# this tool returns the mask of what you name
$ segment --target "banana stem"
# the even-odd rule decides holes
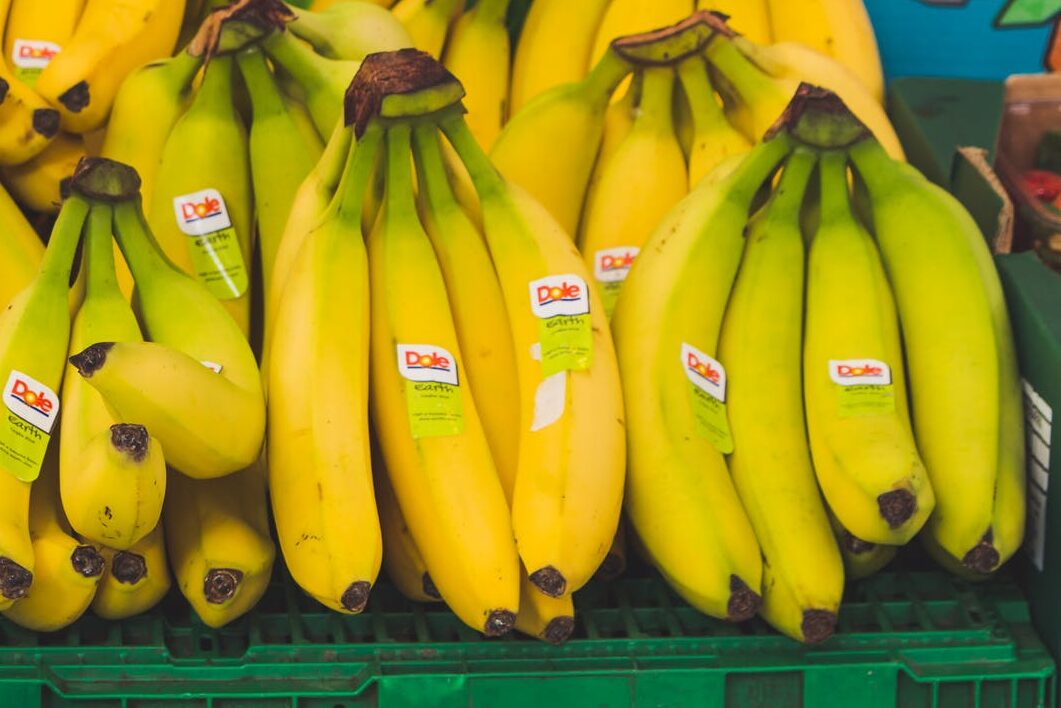
[[[413,201],[414,190],[410,165],[410,147],[411,129],[407,123],[397,123],[387,129],[386,138],[387,147],[386,160],[386,188],[385,195],[388,218],[399,218],[403,215],[416,215],[416,210]]]
[[[474,9],[476,20],[493,24],[501,24],[505,21],[510,3],[510,0],[480,0]]]
[[[121,250],[137,282],[142,283],[150,279],[150,274],[169,267],[177,271],[177,268],[162,251],[146,223],[140,199],[121,201],[114,205],[114,234]]]
[[[797,223],[810,178],[818,159],[817,153],[798,146],[787,161],[779,183],[766,209],[767,219],[775,223]]]
[[[302,43],[290,33],[285,31],[277,31],[267,37],[262,43],[266,53],[299,81],[309,89],[324,85],[322,61],[328,61],[315,54],[308,44]]]
[[[742,160],[730,179],[746,186],[734,190],[733,199],[738,203],[749,206],[764,181],[773,173],[777,166],[788,154],[792,149],[792,141],[788,136],[782,133],[767,141],[758,145]]]
[[[188,90],[195,76],[202,65],[203,60],[202,56],[193,55],[189,51],[185,50],[165,61],[164,71],[171,76],[171,80],[166,81],[167,85],[178,86],[182,94]]]
[[[624,78],[632,72],[632,66],[609,48],[602,57],[582,81],[582,90],[589,96],[602,105],[606,105],[610,100],[612,95]]]
[[[752,104],[764,100],[772,91],[771,79],[737,49],[730,39],[717,36],[708,46],[705,53],[708,60],[735,89],[745,103]]]
[[[61,281],[64,285],[68,285],[75,255],[82,231],[89,212],[89,203],[79,195],[71,194],[64,202],[54,227],[41,264],[40,275],[42,279]]]
[[[678,68],[679,77],[689,103],[695,129],[697,133],[710,132],[714,126],[727,122],[722,106],[716,99],[714,90],[703,57],[695,54],[681,63]]]
[[[233,108],[232,100],[233,86],[232,78],[233,60],[230,56],[216,56],[207,67],[204,75],[202,84],[197,92],[194,100],[195,104],[211,106],[226,106]]]
[[[372,179],[383,132],[374,121],[368,127],[358,142],[351,141],[350,155],[347,161],[348,166],[339,184],[334,201],[335,207],[343,220],[350,224],[356,224],[359,233],[366,191]],[[345,129],[352,134],[353,129],[349,127]]]
[[[636,128],[644,127],[661,132],[673,132],[674,128],[672,111],[673,101],[673,92],[675,79],[673,67],[650,67],[643,70],[643,79],[641,93],[641,98],[634,124]]]
[[[451,112],[449,117],[440,119],[439,125],[461,160],[467,169],[481,202],[487,194],[495,194],[503,192],[505,188],[504,181],[470,130],[462,114]]]
[[[889,179],[890,170],[879,168],[893,161],[886,151],[877,139],[871,137],[861,141],[850,148],[848,154],[861,178],[871,193],[880,190]]]
[[[120,293],[117,278],[113,253],[112,239],[113,207],[107,204],[96,203],[91,206],[88,218],[84,250],[87,270],[86,293],[90,295],[97,295],[113,293]]]
[[[238,53],[237,58],[238,67],[243,77],[250,96],[254,117],[260,117],[264,115],[276,115],[284,112],[286,107],[278,86],[271,72],[264,54],[258,47],[253,46]]]
[[[451,208],[457,203],[454,196],[445,171],[445,165],[438,134],[438,126],[430,123],[420,123],[413,129],[413,150],[421,193],[427,201],[432,211],[440,211]]]
[[[820,163],[821,220],[828,218],[832,220],[848,220],[851,216],[847,167],[848,159],[846,153],[838,151],[830,151],[822,154]]]

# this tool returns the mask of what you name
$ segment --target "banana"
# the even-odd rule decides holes
[[[596,576],[605,581],[611,581],[617,579],[625,573],[627,566],[627,544],[625,520],[621,516],[619,526],[607,555]]]
[[[166,558],[163,526],[161,522],[154,530],[126,551],[115,551],[106,547],[100,548],[105,560],[105,569],[90,609],[98,616],[109,620],[120,620],[143,613],[155,606],[169,591],[172,581]]]
[[[80,136],[61,133],[39,153],[29,160],[18,165],[0,167],[0,177],[14,198],[30,210],[43,213],[57,213],[75,168],[82,157],[86,154],[84,142]]]
[[[897,555],[899,548],[895,546],[871,543],[860,539],[846,530],[830,510],[829,517],[837,543],[842,556],[846,578],[850,580],[860,580],[875,574],[889,564]]]
[[[270,580],[276,549],[269,535],[264,473],[255,465],[236,473],[217,479],[195,480],[171,470],[163,516],[167,552],[178,587],[201,620],[208,626],[216,628],[228,624],[253,608],[264,593]]]
[[[360,66],[360,62],[354,61],[329,59],[317,54],[308,46],[286,31],[278,31],[271,34],[262,42],[262,46],[275,63],[294,78],[304,94],[304,101],[310,112],[320,135],[330,135],[341,117],[341,111],[346,90]]]
[[[693,10],[693,0],[612,0],[605,11],[599,25],[591,57],[593,61],[599,61],[605,54],[611,42],[616,38],[646,32],[671,25],[687,17]]]
[[[766,206],[751,221],[741,265],[726,311],[719,343],[720,359],[727,369],[727,405],[734,447],[728,461],[733,481],[758,537],[763,555],[763,617],[780,632],[805,643],[819,643],[833,634],[843,588],[843,564],[816,482],[805,431],[801,372],[804,248],[798,217],[817,154],[798,147],[786,164],[780,182]]]
[[[444,132],[466,166],[480,198],[487,244],[501,284],[515,348],[521,422],[512,516],[520,556],[532,582],[542,592],[555,598],[576,591],[591,578],[605,557],[617,527],[622,497],[625,454],[623,440],[624,416],[617,364],[603,305],[595,289],[588,286],[590,274],[566,232],[541,204],[502,178],[457,112],[459,105],[439,119]]]
[[[725,79],[719,88],[733,88],[744,106],[730,116],[751,139],[758,139],[770,127],[793,96],[800,82],[807,82],[836,92],[852,110],[887,147],[889,154],[900,160],[904,155],[901,144],[880,103],[844,67],[833,60],[793,43],[762,46],[738,36],[716,18],[710,15],[708,21],[719,28],[720,34],[708,45],[706,53],[708,60]]]
[[[40,476],[33,485],[30,501],[29,528],[35,561],[33,580],[24,597],[2,613],[6,618],[25,628],[40,632],[56,631],[73,623],[87,610],[97,590],[97,586],[104,569],[104,558],[94,546],[82,544],[74,535],[62,513],[59,501],[59,475],[56,454],[53,449],[42,468]]]
[[[391,9],[392,13],[404,26],[413,40],[413,46],[437,58],[441,57],[450,27],[460,15],[464,8],[465,0],[398,0]]]
[[[32,88],[40,72],[68,41],[74,32],[85,5],[85,0],[57,0],[43,4],[37,0],[9,0],[10,4],[5,28],[0,17],[0,27],[3,38],[3,55],[18,78]]]
[[[602,138],[606,109],[618,85],[630,72],[629,65],[612,52],[607,52],[584,80],[554,87],[527,104],[504,128],[491,149],[491,160],[507,180],[523,188],[552,214],[566,233],[576,235],[588,184]]]
[[[443,600],[427,569],[427,565],[417,547],[407,523],[403,517],[394,492],[380,461],[377,468],[381,473],[373,476],[383,543],[383,564],[389,578],[403,596],[414,602],[435,602]]]
[[[698,0],[696,10],[710,10],[720,12],[726,15],[734,29],[758,44],[771,44],[774,40],[771,23],[771,14],[768,0]],[[802,4],[789,1],[797,8]]]
[[[58,111],[50,107],[31,89],[18,80],[7,68],[4,62],[0,60],[0,165],[15,165],[25,162],[41,152],[59,134],[60,118]]]
[[[366,2],[341,2],[320,11],[305,10],[295,6],[288,7],[296,16],[286,27],[292,34],[310,43],[318,53],[329,58],[360,61],[372,53],[399,49],[413,46],[413,39],[400,21],[383,7]]]
[[[185,6],[185,0],[87,0],[82,16],[73,35],[40,74],[35,85],[36,92],[60,112],[62,127],[69,132],[85,133],[101,126],[107,117],[121,82],[136,68],[146,62],[170,56],[179,33]]]
[[[610,103],[605,114],[604,129],[594,168],[587,190],[587,195],[592,193],[604,172],[602,166],[607,164],[633,128],[635,116],[638,112],[642,92],[643,72],[634,72],[626,90],[621,98]]]
[[[678,65],[679,77],[691,111],[693,128],[688,161],[689,184],[692,188],[729,156],[744,154],[752,148],[746,137],[730,125],[718,101],[702,58],[694,55]]]
[[[410,163],[410,127],[399,122],[388,130],[386,138],[386,193],[384,210],[368,240],[371,293],[371,407],[387,471],[404,516],[440,594],[463,622],[490,637],[511,631],[519,604],[519,565],[508,508],[468,379],[442,274],[415,210]],[[362,142],[379,139],[371,125]],[[394,293],[416,293],[415,297],[394,298]]]
[[[520,430],[519,408],[511,404],[519,397],[518,383],[512,374],[516,361],[502,290],[482,236],[463,211],[450,189],[436,126],[424,123],[414,129],[414,152],[418,175],[420,216],[433,246],[443,275],[469,382],[476,405],[482,413],[482,422],[510,509],[516,484]],[[539,592],[529,580],[526,570],[521,568],[520,608],[515,621],[516,630],[559,644],[571,634],[574,608],[569,597],[551,598]]]
[[[762,570],[759,545],[721,455],[727,450],[720,365],[713,361],[724,311],[740,263],[748,212],[758,190],[791,148],[787,137],[780,134],[744,156],[732,156],[712,172],[660,222],[626,281],[612,319],[626,403],[628,456],[626,510],[632,532],[674,589],[699,610],[722,620],[741,621],[754,615],[760,604]]]
[[[0,240],[0,308],[6,307],[8,302],[31,282],[39,267],[44,251],[44,245],[17,205],[0,184],[0,230],[5,234]]]
[[[959,202],[912,168],[889,158],[879,143],[867,138],[850,149],[851,160],[869,192],[875,233],[895,296],[906,354],[915,436],[937,498],[936,509],[926,526],[933,543],[954,563],[981,575],[995,570],[1011,556],[1023,539],[1024,502],[1024,456],[1021,396],[1010,325],[998,277],[977,225]],[[915,238],[918,233],[933,233],[931,241]]]
[[[536,0],[530,5],[516,49],[512,72],[509,108],[510,115],[514,116],[530,101],[547,90],[559,85],[583,80],[588,70],[597,29],[610,0],[581,0],[575,3],[568,0]]]
[[[226,308],[245,334],[250,331],[251,269],[254,244],[253,195],[247,133],[233,103],[233,59],[229,56],[217,56],[206,70],[202,83],[185,114],[178,120],[166,141],[156,175],[152,199],[145,209],[152,232],[169,260],[187,273],[197,278]]]
[[[153,530],[160,519],[165,491],[166,469],[159,442],[141,425],[123,423],[116,418],[101,396],[79,376],[73,366],[68,366],[61,395],[64,424],[60,442],[60,492],[65,513],[76,533],[92,542],[119,550],[128,549]],[[104,341],[141,341],[142,337],[135,315],[118,287],[114,266],[111,230],[112,210],[110,205],[93,205],[90,214],[84,250],[87,278],[85,298],[73,322],[69,352],[73,355],[94,343]]]
[[[459,77],[466,91],[464,102],[469,126],[482,146],[489,151],[506,120],[506,107],[509,91],[510,63],[510,42],[506,22],[509,0],[480,0],[472,9],[462,15],[455,25],[446,48],[443,62],[452,74]]]
[[[308,142],[290,106],[291,101],[281,93],[265,57],[256,46],[239,53],[237,57],[241,73],[250,95],[253,112],[249,138],[250,161],[255,200],[264,300],[268,302],[272,283],[273,268],[285,225],[298,188],[318,162],[323,148],[321,139],[315,135]]]
[[[884,102],[884,79],[878,47],[872,24],[863,0],[804,0],[800,2],[789,0],[766,0],[769,10],[770,29],[775,42],[797,42],[823,55],[832,57],[851,71],[880,104]],[[764,44],[761,40],[751,37],[753,41]]]
[[[29,285],[10,302],[0,315],[0,378],[4,380],[2,399],[7,414],[0,430],[0,609],[25,595],[32,580],[34,557],[28,525],[31,481],[38,475],[60,407],[56,391],[60,385],[70,329],[69,280],[75,253],[89,209],[88,203],[75,195],[66,200],[54,227],[38,272]]]
[[[268,374],[269,407],[268,444],[269,485],[279,541],[291,575],[305,591],[334,611],[361,613],[378,574],[383,550],[372,480],[368,415],[369,331],[369,297],[368,266],[361,233],[362,198],[371,179],[378,150],[378,142],[364,141],[353,148],[344,180],[325,215],[305,239],[285,280],[273,323],[277,336],[271,344]]]
[[[876,544],[904,545],[919,531],[934,507],[935,497],[915,442],[909,416],[899,326],[892,294],[875,244],[852,214],[848,193],[846,154],[834,151],[823,154],[820,165],[821,203],[820,225],[813,238],[808,259],[803,369],[807,427],[816,474],[824,496],[843,526],[859,539]]]
[[[587,197],[580,241],[582,253],[599,289],[606,315],[611,317],[623,282],[642,247],[658,223],[688,191],[688,178],[685,158],[675,132],[672,105],[676,74],[672,66],[644,68],[640,103],[631,130],[607,161],[598,163],[597,169],[602,174]]]

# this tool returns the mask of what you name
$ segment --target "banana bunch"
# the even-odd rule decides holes
[[[516,51],[513,65],[510,110],[514,116],[532,100],[552,87],[583,79],[615,38],[673,24],[695,11],[715,11],[728,17],[733,27],[749,40],[760,45],[776,43],[786,46],[796,44],[832,58],[863,85],[881,103],[883,96],[883,76],[876,39],[863,0],[581,0],[575,3],[564,0],[534,0],[530,7]]]
[[[877,571],[918,534],[943,565],[969,577],[995,571],[1020,545],[1024,520],[1022,423],[1011,333],[996,273],[978,229],[957,201],[893,157],[834,93],[803,84],[764,141],[745,155],[726,159],[660,221],[626,279],[612,321],[626,401],[628,461],[625,509],[645,554],[680,595],[707,614],[735,622],[758,612],[782,633],[803,642],[820,642],[832,634],[846,576],[856,579]],[[853,167],[868,196],[874,239],[854,206],[848,167]],[[943,366],[970,368],[973,378],[943,376]],[[918,242],[925,224],[931,228],[931,243]]]

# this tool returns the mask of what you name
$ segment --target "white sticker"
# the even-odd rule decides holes
[[[44,40],[38,40],[16,39],[13,46],[12,57],[12,62],[15,67],[22,69],[43,69],[47,67],[56,54],[60,52],[61,48],[58,44]]]
[[[537,318],[546,319],[559,315],[574,316],[588,314],[590,305],[588,289],[584,280],[577,275],[568,274],[545,277],[530,283],[531,308]]]
[[[211,370],[216,374],[221,374],[223,369],[222,365],[217,363],[204,360],[200,362],[203,366]]]
[[[1026,509],[1026,536],[1025,549],[1027,554],[1037,569],[1041,572],[1044,568],[1046,527],[1046,517],[1047,493],[1034,484],[1029,484]]]
[[[173,201],[177,222],[181,230],[186,234],[192,236],[205,236],[231,227],[231,221],[222,195],[215,189],[206,189],[193,193],[176,197]]]
[[[689,344],[683,343],[681,350],[682,365],[687,377],[694,385],[720,402],[725,402],[727,381],[724,367],[715,359]]]
[[[3,392],[3,400],[9,411],[46,434],[50,434],[58,415],[60,405],[58,397],[50,387],[19,371],[13,370],[10,374]]]
[[[443,348],[432,345],[412,345],[398,344],[397,348],[398,366],[401,375],[408,380],[416,382],[431,382],[448,384],[454,386],[459,385],[456,361],[452,354]]]
[[[598,282],[621,282],[625,280],[636,258],[641,250],[633,245],[600,250],[594,254],[594,276]]]
[[[534,415],[531,428],[532,432],[539,431],[560,420],[564,413],[566,405],[566,394],[567,372],[561,371],[545,378],[539,384],[535,393],[535,400]]]
[[[1027,513],[1025,550],[1039,572],[1044,568],[1046,533],[1046,518],[1051,450],[1053,409],[1027,380],[1022,380],[1028,452],[1027,461]]]
[[[836,383],[843,386],[882,385],[890,385],[892,380],[890,367],[885,363],[877,360],[867,359],[859,359],[855,360],[829,360],[829,377]]]

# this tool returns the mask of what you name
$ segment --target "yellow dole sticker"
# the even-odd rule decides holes
[[[397,344],[397,364],[400,374],[405,380],[405,390],[410,427],[414,439],[462,434],[464,427],[464,420],[456,358],[444,348],[428,344]]]
[[[851,359],[847,360],[830,360],[828,364],[830,378],[836,386],[838,411],[841,417],[855,417],[886,414],[895,412],[895,396],[891,368],[887,363],[873,359]]]
[[[681,349],[681,365],[690,384],[691,403],[697,431],[703,437],[709,441],[723,454],[733,453],[734,446],[725,403],[727,382],[725,369],[720,362],[690,344],[683,343]]]
[[[539,319],[540,351],[543,378],[565,371],[580,371],[589,369],[592,362],[592,330],[589,291],[585,280],[576,274],[564,274],[545,277],[531,282],[529,286],[532,313]]]
[[[239,241],[222,195],[215,189],[206,189],[177,197],[172,200],[179,229],[189,238],[189,250],[197,278],[219,299],[237,299],[247,291],[249,280]]]

